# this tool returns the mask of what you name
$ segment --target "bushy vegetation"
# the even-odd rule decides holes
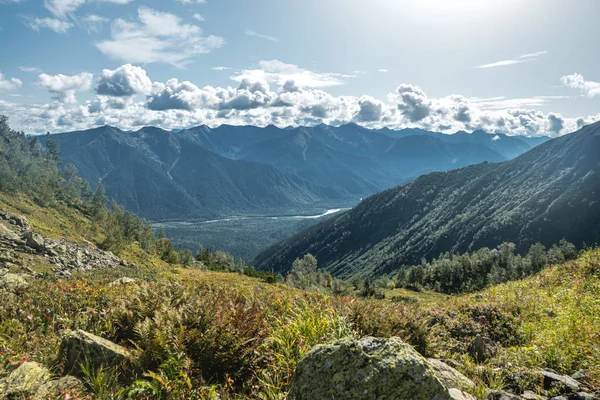
[[[575,246],[564,239],[547,250],[540,242],[531,246],[526,256],[522,256],[516,253],[517,246],[513,243],[503,243],[495,249],[483,248],[472,253],[456,254],[446,253],[428,263],[423,260],[422,265],[401,269],[397,276],[397,286],[417,290],[426,289],[444,293],[452,293],[471,292],[512,280],[517,280],[539,272],[548,266],[577,258],[578,251]]]

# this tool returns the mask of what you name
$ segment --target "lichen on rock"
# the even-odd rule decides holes
[[[385,339],[366,337],[361,339],[347,338],[314,347],[300,360],[290,394],[290,399],[302,400],[325,399],[348,400],[395,399],[428,400],[448,400],[453,399],[448,390],[442,383],[426,360],[409,345],[398,338]]]

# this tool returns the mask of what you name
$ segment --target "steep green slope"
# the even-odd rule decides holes
[[[488,246],[494,247],[505,241],[516,242],[521,250],[538,241],[547,245],[557,242],[563,237],[579,246],[595,243],[600,239],[600,122],[572,134],[549,141],[510,161],[496,164],[486,163],[444,173],[434,173],[423,176],[408,185],[387,190],[364,200],[352,210],[299,234],[294,237],[263,252],[255,260],[260,268],[285,271],[295,258],[309,252],[316,256],[322,268],[337,276],[347,278],[355,276],[385,274],[406,265],[418,264],[422,258],[430,259],[444,252],[462,252]]]
[[[94,130],[61,134],[56,136],[60,146],[64,163],[74,163],[81,175],[94,185],[102,181],[109,197],[116,200],[128,210],[146,218],[156,220],[205,217],[235,213],[247,213],[260,212],[264,210],[287,210],[340,196],[333,190],[317,186],[290,172],[281,171],[272,166],[241,160],[233,160],[209,151],[191,134],[170,133],[156,128],[145,128],[135,133],[127,133],[111,127],[103,127]]]

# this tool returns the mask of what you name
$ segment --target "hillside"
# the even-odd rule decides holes
[[[291,172],[282,171],[268,165],[242,160],[234,160],[214,153],[199,144],[195,137],[185,134],[176,134],[153,128],[146,128],[133,133],[126,133],[115,128],[105,127],[83,132],[75,132],[56,135],[64,164],[72,163],[76,166],[80,174],[94,186],[101,180],[109,197],[121,204],[128,210],[146,218],[156,220],[209,217],[239,213],[256,213],[265,209],[284,210],[299,208],[316,202],[340,197],[335,191],[315,185]]]
[[[367,196],[383,189],[407,182],[424,173],[442,171],[485,161],[499,162],[529,149],[537,142],[531,139],[503,137],[499,140],[492,140],[495,136],[480,132],[470,135],[462,132],[456,136],[416,130],[396,137],[350,124],[337,127],[322,125],[310,128],[240,127],[223,125],[214,129],[204,126],[174,132],[148,127],[135,132],[124,132],[112,126],[56,135],[64,164],[73,163],[81,175],[94,187],[101,179],[110,198],[116,200],[129,211],[156,221],[225,216],[240,214],[283,213],[299,212],[308,207],[328,205],[335,206]],[[501,148],[497,147],[500,142],[507,144]]]
[[[600,122],[570,134],[547,142],[512,160],[496,164],[484,163],[444,173],[434,173],[426,175],[407,185],[387,190],[366,199],[352,210],[307,230],[261,253],[255,260],[258,267],[268,270],[286,271],[296,257],[309,253],[316,256],[322,269],[342,278],[387,274],[403,266],[419,264],[422,258],[430,259],[446,252],[462,252],[487,247],[493,248],[503,242],[515,242],[521,252],[537,241],[549,245],[565,238],[580,247],[597,243],[600,239],[600,148]]]

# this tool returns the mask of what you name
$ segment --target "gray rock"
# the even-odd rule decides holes
[[[66,393],[76,390],[82,390],[84,386],[80,380],[72,376],[67,375],[59,379],[49,381],[40,386],[33,397],[33,400],[64,399]]]
[[[474,382],[458,371],[454,368],[448,365],[442,361],[437,359],[428,359],[429,364],[431,365],[434,370],[436,375],[444,385],[448,388],[454,388],[464,390],[469,389],[473,389],[475,386]]]
[[[469,345],[467,349],[468,353],[474,360],[478,362],[482,362],[487,360],[496,356],[498,348],[496,344],[489,338],[485,336],[481,335],[477,335]]]
[[[0,399],[21,399],[29,397],[36,393],[39,388],[50,379],[51,375],[48,369],[35,362],[28,362],[24,363],[7,377],[0,381]]]
[[[4,291],[13,292],[20,290],[25,289],[30,285],[25,278],[29,275],[20,274],[6,273],[0,276],[0,292]]]
[[[299,400],[329,399],[344,400],[407,399],[418,400],[448,400],[452,398],[448,390],[441,382],[425,359],[410,346],[398,338],[384,339],[368,337],[360,339],[347,338],[314,347],[299,362],[289,398]]]
[[[9,217],[9,222],[26,230],[30,230],[30,226],[27,220],[24,216],[18,216],[12,215],[10,216]]]
[[[556,387],[562,388],[566,392],[577,392],[581,389],[581,384],[576,380],[569,376],[563,375],[558,374],[554,371],[546,369],[547,370],[541,370],[540,372],[543,378],[542,382],[543,386],[546,390]]]
[[[108,286],[111,287],[126,285],[134,284],[137,281],[134,279],[126,277],[122,277],[110,283]]]
[[[24,239],[27,246],[37,251],[44,251],[46,247],[45,246],[45,242],[44,238],[40,235],[32,231],[28,231],[23,235],[23,239]]]
[[[547,400],[547,397],[542,396],[532,391],[528,390],[527,390],[526,391],[525,390],[521,396],[523,400]]]
[[[580,381],[584,380],[587,376],[587,375],[584,370],[580,370],[578,371],[572,375],[570,376],[574,379]]]
[[[488,392],[484,398],[484,400],[521,400],[521,397],[507,392],[498,390],[496,390]]]
[[[81,371],[80,366],[86,362],[90,363],[89,367],[92,368],[119,366],[130,361],[130,354],[127,349],[103,338],[81,330],[74,331],[63,331],[61,337],[61,343],[60,354],[65,356],[64,365],[64,369],[66,373],[71,373],[77,376]]]
[[[569,396],[570,400],[598,400],[598,397],[592,394],[585,392],[580,392],[573,395]]]
[[[476,398],[469,394],[456,388],[450,388],[449,391],[450,398],[453,400],[476,400]]]

